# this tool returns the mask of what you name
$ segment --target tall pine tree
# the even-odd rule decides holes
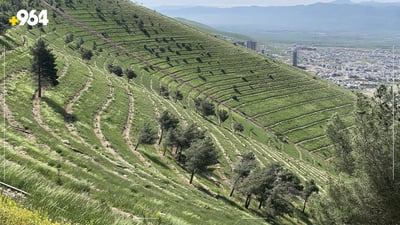
[[[346,139],[339,126],[331,126],[327,128],[335,130],[329,132],[344,140],[351,140],[339,142],[340,146],[335,146],[335,150],[343,153],[345,149],[347,154],[334,154],[342,161],[350,156],[355,160],[350,165],[355,170],[347,174],[351,179],[344,179],[339,182],[334,182],[327,187],[327,194],[315,200],[310,208],[319,224],[397,224],[400,220],[400,181],[399,177],[400,171],[400,136],[399,129],[400,113],[398,87],[394,89],[384,86],[380,86],[372,99],[363,95],[359,94],[356,104],[355,119],[355,124],[348,133]],[[336,138],[332,140],[340,140]]]
[[[42,87],[55,86],[59,83],[57,80],[58,78],[56,65],[55,60],[55,56],[48,47],[48,45],[40,38],[33,48],[31,48],[31,54],[33,58],[31,62],[31,70],[34,76],[34,80],[36,80],[38,85],[38,98],[42,98]]]

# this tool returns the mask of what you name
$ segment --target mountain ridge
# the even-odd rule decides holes
[[[399,9],[400,5],[387,3],[371,4],[370,3],[356,4],[317,3],[310,5],[286,6],[276,6],[264,7],[260,6],[238,7],[223,8],[209,7],[189,7],[170,9],[155,7],[155,9],[167,15],[174,17],[181,17],[199,22],[219,28],[231,29],[234,33],[240,31],[239,26],[251,26],[248,30],[252,29],[257,30],[277,30],[310,31],[349,32],[355,33],[359,32],[367,34],[372,34],[382,32],[389,34],[396,34],[400,29],[399,25],[395,21],[400,21],[400,16],[396,13]],[[239,33],[244,33],[253,34],[254,32],[242,32]]]

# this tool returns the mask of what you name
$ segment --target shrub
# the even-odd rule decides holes
[[[112,73],[116,74],[118,76],[122,76],[123,72],[122,68],[119,66],[114,66],[113,64],[109,64],[108,67],[109,72]]]
[[[90,50],[86,50],[88,49],[81,48],[81,55],[82,59],[86,60],[90,60],[93,56],[93,52]]]
[[[125,72],[128,79],[133,79],[133,78],[137,77],[137,75],[133,70],[129,69],[127,69],[126,72]]]
[[[66,36],[65,43],[65,44],[72,43],[70,42],[74,41],[74,34],[69,34]]]
[[[169,96],[169,92],[167,88],[163,86],[161,86],[160,89],[160,95],[164,97],[164,98],[168,98]]]
[[[234,131],[237,132],[243,132],[244,130],[244,129],[243,125],[239,123],[235,123],[233,126]]]

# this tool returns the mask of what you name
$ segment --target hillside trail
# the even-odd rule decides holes
[[[32,101],[33,107],[32,111],[33,111],[34,118],[35,120],[39,125],[41,127],[45,130],[51,135],[62,143],[66,145],[69,145],[68,141],[64,140],[57,134],[45,123],[44,122],[41,116],[41,100],[37,95],[38,92],[36,90],[34,97]],[[123,176],[119,174],[115,171],[110,170],[104,166],[96,162],[94,159],[87,155],[82,153],[82,152],[74,150],[74,152],[78,153],[80,156],[85,158],[100,167],[104,170],[109,172],[122,178]],[[84,86],[89,88],[91,83],[92,79],[88,78],[88,83]],[[118,164],[111,160],[107,160],[114,165],[118,165]],[[79,97],[75,99],[77,100],[81,97]],[[106,157],[102,157],[107,159],[109,159]],[[48,149],[50,150],[49,146]],[[84,92],[80,93],[81,94]]]
[[[21,41],[22,43],[21,44],[17,44],[15,48],[6,50],[6,55],[7,53],[8,52],[13,51],[17,51],[17,50],[22,48],[26,46],[29,46],[29,38],[25,35],[22,34],[17,31],[15,32],[20,35]],[[3,47],[2,45],[0,51],[1,51],[0,56],[1,57],[3,57],[4,54]]]
[[[32,98],[32,112],[35,120],[39,125],[42,128],[52,136],[56,139],[65,144],[68,143],[68,140],[65,140],[55,132],[44,122],[42,117],[41,114],[41,107],[42,97],[41,99],[38,95],[39,91],[35,91],[35,92]],[[42,88],[42,94],[44,94],[44,90]]]
[[[4,101],[7,94],[7,90],[2,89],[0,94],[3,112],[9,124],[18,130],[23,132],[28,138],[38,145],[38,147],[51,151],[51,148],[45,144],[38,143],[34,135],[33,135],[15,120],[12,114],[7,105]],[[61,141],[65,141],[48,126],[43,120],[41,116],[41,99],[37,97],[37,91],[32,99],[32,111],[35,120],[39,125],[41,127],[52,135],[52,136]],[[132,180],[120,174],[116,171],[110,169],[97,162],[92,158],[85,155],[80,155],[85,157],[93,163],[100,167],[105,171],[127,181],[132,182]],[[12,80],[25,71],[20,71],[22,72],[12,74],[5,77],[0,80],[3,85],[8,81]],[[72,108],[74,103],[79,99],[81,95],[84,91],[79,93],[79,96],[75,96],[73,101],[68,107],[68,112],[72,112]],[[141,218],[129,213],[124,212],[120,209],[114,208],[114,210],[124,215],[130,215],[130,218]],[[79,181],[71,175],[67,174],[62,174],[65,176],[79,183]],[[151,182],[147,181],[141,178],[146,182],[151,184],[158,189],[163,190],[163,189]],[[68,70],[69,69],[64,67],[61,77],[65,75]],[[85,89],[90,87],[91,81],[87,83],[90,85],[85,85]],[[76,167],[78,166],[69,161],[65,163],[69,163]],[[134,172],[130,171],[131,174],[135,174]]]
[[[139,151],[135,150],[135,147],[132,142],[130,134],[132,126],[135,108],[134,107],[134,97],[132,92],[129,88],[128,84],[124,84],[128,95],[130,99],[130,104],[129,111],[126,124],[124,127],[123,134],[124,138],[128,145],[132,153],[136,155],[143,164],[149,168],[160,177],[164,179],[164,180],[168,180],[170,178],[163,174],[156,168],[145,158],[143,156]],[[189,191],[189,189],[181,184],[174,181],[170,181],[175,184],[174,185],[178,186],[183,189]],[[168,169],[170,167],[167,162]]]
[[[160,175],[162,178],[162,175],[160,174],[150,174],[146,171],[128,162],[119,154],[117,152],[113,147],[112,149],[110,142],[106,138],[101,129],[101,116],[105,110],[109,107],[110,104],[113,99],[114,89],[114,85],[109,77],[106,73],[106,77],[108,81],[109,94],[108,95],[103,103],[94,114],[93,118],[93,122],[94,132],[104,149],[105,149],[114,157],[120,162],[117,166],[122,168],[129,173],[133,175],[144,182],[149,184],[157,189],[161,191],[166,192],[180,199],[183,198],[182,197],[158,185],[152,181],[148,179],[141,175],[144,175],[147,177],[154,177],[154,175],[158,177],[154,179],[159,179]]]
[[[32,111],[34,119],[38,124],[38,125],[42,128],[53,137],[59,141],[59,142],[64,144],[68,146],[70,145],[69,141],[66,139],[64,139],[59,135],[51,128],[50,128],[46,122],[44,122],[41,113],[41,98],[38,97],[38,91],[36,91],[32,100]],[[81,155],[80,156],[88,160],[91,158],[91,157],[83,153],[76,150],[74,151]],[[72,164],[76,166],[74,167],[79,167],[76,165],[72,162],[68,160],[64,160]]]
[[[151,165],[139,152],[135,150],[135,147],[131,139],[131,132],[134,114],[135,109],[134,106],[134,97],[132,93],[127,84],[124,84],[125,89],[129,98],[129,109],[127,117],[126,124],[124,125],[124,129],[122,133],[124,138],[124,139],[128,145],[131,152],[136,155],[141,162],[146,166],[151,169],[152,169],[153,172],[161,174],[158,170]]]
[[[153,144],[154,147],[163,161],[169,165],[169,166],[180,178],[182,180],[186,183],[190,183],[188,182],[190,181],[188,177],[183,175],[173,163],[170,164],[168,159],[167,158],[163,153],[163,152],[158,144]],[[146,87],[145,87],[142,82],[141,86],[144,88],[142,88],[142,92],[148,95],[151,98],[149,98],[152,104],[153,111],[155,114],[157,119],[158,118],[160,117],[160,111],[154,99],[152,98],[154,98],[153,94],[148,91]],[[161,137],[160,138],[161,131],[161,127],[159,123],[157,127],[158,133],[158,140],[155,142],[159,143],[158,142]],[[150,84],[150,88],[155,94],[156,92],[153,88],[153,84],[151,79]]]
[[[161,178],[165,180],[169,179],[170,178],[161,173],[153,166],[141,155],[139,151],[134,151],[135,156],[137,153],[139,158],[139,160],[144,164],[142,165],[146,166],[151,169],[156,174],[158,178],[157,179]],[[128,166],[124,169],[131,172],[131,171],[128,167],[147,176],[150,177],[155,177],[144,170],[137,167],[126,161],[118,154],[119,158],[119,161],[123,163]],[[130,116],[131,120],[131,124],[133,120],[134,112],[134,100],[133,95],[129,97],[131,97],[131,101],[132,105],[128,108],[130,108],[131,115],[128,111],[128,119]],[[149,181],[142,177],[137,174],[134,175],[145,182],[149,183],[156,187],[157,189],[166,191],[165,190],[165,189],[157,185],[153,182]],[[106,74],[107,79],[111,82],[110,75],[104,63],[103,65],[103,69],[102,70],[97,67],[98,70],[103,73]],[[181,188],[189,191],[190,190],[180,184],[173,181],[173,183]],[[117,80],[120,84],[125,86],[126,87],[128,86],[127,83]],[[102,133],[101,129],[99,130],[95,128],[94,130],[96,130]],[[106,147],[103,145],[107,143],[106,142],[102,142],[103,147]],[[125,129],[125,133],[129,130]],[[176,196],[175,194],[170,192],[171,194]],[[127,143],[129,148],[131,148],[128,143]],[[113,151],[117,154],[117,153],[114,149]],[[100,126],[100,121],[98,121],[98,122]],[[134,150],[134,147],[132,143],[133,149]],[[97,64],[95,61],[95,65]],[[96,111],[99,112],[99,110]],[[121,134],[124,135],[124,133]]]
[[[334,147],[334,145],[333,144],[329,144],[331,145],[324,146],[317,149],[312,150],[312,152],[316,153],[317,152],[322,151],[326,149]],[[329,159],[326,160],[329,161]]]
[[[2,107],[3,115],[9,124],[12,128],[23,133],[25,137],[29,138],[29,139],[34,141],[36,140],[32,133],[24,127],[17,121],[15,119],[12,112],[10,110],[6,101],[7,93],[8,95],[6,86],[8,82],[9,82],[26,72],[26,70],[22,70],[22,71],[8,75],[7,76],[2,78],[0,82],[2,86],[6,89],[2,88],[0,94],[0,103]]]
[[[168,109],[164,106],[163,105],[163,101],[159,98],[161,98],[154,89],[153,86],[153,79],[151,79],[150,82],[150,88],[151,92],[146,89],[143,85],[143,92],[146,93],[145,90],[146,90],[149,96],[153,106],[153,110],[158,118],[160,117],[160,112],[154,99],[157,99],[158,103],[163,106],[164,110]],[[190,179],[179,172],[179,171],[174,164],[172,165],[171,165],[173,170],[178,174],[180,175],[181,179],[182,179],[186,182],[189,183]],[[198,180],[197,182],[199,186],[210,193],[212,193],[212,196],[217,196],[217,194],[207,187],[208,186],[202,183],[202,182]],[[168,160],[163,154],[161,150],[159,145],[156,144],[154,145],[161,158],[166,161]],[[210,177],[210,179],[216,186],[221,187],[224,189],[226,188],[215,179],[211,177]],[[180,111],[176,111],[179,117],[183,119],[187,126],[187,122],[186,119],[178,112]],[[161,128],[159,125],[159,135],[161,132]]]
[[[354,104],[350,103],[346,103],[348,104],[345,104],[337,106],[324,109],[321,109],[316,111],[310,112],[312,113],[303,114],[299,116],[294,117],[287,119],[286,120],[277,122],[268,126],[272,128],[277,126],[281,124],[286,122],[295,120],[303,118],[309,116],[317,114],[323,112],[330,111],[334,109],[338,109],[343,108]]]
[[[135,57],[138,61],[152,67],[160,72],[165,75],[178,82],[182,83],[192,90],[194,90],[205,96],[215,102],[219,105],[222,105],[228,109],[247,119],[249,121],[260,127],[269,131],[269,128],[265,127],[259,122],[252,118],[244,114],[240,111],[233,107],[227,104],[222,102],[211,95],[206,91],[194,86],[194,85],[187,81],[164,69],[157,65],[151,63],[136,53],[126,49],[120,44],[114,42],[110,39],[105,37],[90,27],[84,24],[70,15],[51,5],[44,0],[41,0],[42,3],[51,8],[56,12],[67,19],[76,24],[94,36],[102,40],[106,43],[120,50],[124,53],[131,56]]]
[[[322,122],[327,122],[331,120],[329,119],[321,119],[323,120],[318,120],[311,123],[306,124],[302,126],[298,126],[294,128],[289,129],[281,133],[285,135],[295,131],[302,130],[307,128],[318,124]]]
[[[284,155],[283,153],[275,151],[264,146],[261,146],[261,143],[257,144],[255,140],[250,139],[242,137],[239,139],[238,135],[232,132],[228,132],[227,135],[222,136],[232,144],[234,143],[229,139],[234,139],[237,143],[241,143],[243,147],[250,149],[254,151],[258,152],[259,155],[263,155],[267,156],[273,160],[273,161],[282,162],[289,168],[298,173],[301,177],[305,179],[306,171],[311,171],[316,180],[322,180],[327,181],[327,174],[322,172],[319,170],[307,164],[300,160],[300,161]],[[195,112],[191,112],[191,116],[187,115],[191,118],[195,118],[199,116],[194,113]],[[257,157],[256,159],[260,165],[264,165]],[[300,150],[296,149],[298,151],[300,151],[299,154],[302,154]],[[182,112],[187,113],[186,110]],[[216,130],[218,130],[213,124]],[[302,158],[302,155],[299,156]],[[305,171],[302,170],[305,169]]]
[[[67,104],[65,107],[65,110],[68,115],[68,119],[67,117],[65,125],[67,128],[70,134],[78,139],[83,145],[87,147],[92,151],[113,165],[117,165],[117,163],[113,160],[108,157],[101,152],[94,148],[91,144],[87,143],[87,141],[82,138],[74,124],[73,118],[72,117],[74,112],[73,109],[75,105],[81,98],[83,94],[89,90],[92,86],[92,84],[94,77],[92,69],[88,66],[86,65],[87,68],[89,73],[88,77],[82,89],[79,90],[72,98]]]
[[[85,140],[84,140],[77,130],[73,123],[70,121],[64,124],[66,125],[69,131],[74,137],[78,138],[81,143],[93,152],[99,156],[103,159],[109,162],[110,164],[118,167],[119,165],[118,163],[93,147],[94,146],[90,144]],[[83,88],[80,90],[78,92],[72,99],[72,100],[68,102],[65,108],[67,113],[71,115],[73,115],[73,109],[75,104],[81,99],[82,95],[92,87],[92,84],[94,77],[92,69],[88,66],[87,67],[89,71],[89,75]],[[104,170],[121,178],[127,180],[131,181],[114,170],[111,170],[103,165],[96,162],[92,159],[91,159],[96,165],[100,167]]]
[[[185,116],[177,109],[175,105],[170,102],[169,100],[165,101],[161,101],[161,96],[157,95],[156,91],[153,88],[153,77],[151,80],[151,91],[153,92],[153,96],[158,100],[159,104],[163,104],[163,102],[166,102],[173,110],[183,122],[186,127],[189,124]],[[215,135],[210,132],[209,132],[217,145],[217,146],[221,151],[223,155],[231,170],[232,172],[234,167],[233,163],[227,155],[227,154],[224,148],[215,136]],[[187,114],[187,118],[191,118],[199,124],[202,124],[203,129],[208,130],[209,130],[209,126],[208,128],[200,119],[198,115],[189,116],[189,114],[185,111],[181,111],[186,114]],[[221,167],[220,166],[217,170],[222,180],[228,185],[230,185],[230,181],[229,180],[221,169]],[[225,136],[220,130],[216,129],[221,135],[225,138]],[[235,151],[237,151],[237,149],[235,146]],[[225,189],[224,185],[222,187]],[[232,142],[232,146],[234,146]],[[214,182],[216,183],[215,179]]]
[[[64,63],[63,68],[58,78],[58,80],[61,80],[64,76],[65,78],[65,76],[68,71],[70,64],[68,57],[67,58],[64,54]]]
[[[154,68],[160,72],[174,80],[187,86],[192,91],[196,91],[202,94],[216,103],[225,107],[229,110],[236,113],[236,114],[241,116],[250,122],[268,132],[274,132],[271,128],[263,126],[260,122],[253,118],[245,114],[233,107],[227,104],[223,103],[214,97],[215,96],[210,95],[205,91],[195,87],[190,83],[176,76],[176,75],[165,70],[156,65],[154,65],[142,57],[131,51],[126,49],[122,46],[105,37],[96,31],[66,13],[61,11],[48,3],[46,1],[42,0],[42,3],[51,8],[56,12],[65,18],[76,24],[91,34],[97,37],[114,47],[120,50],[124,53],[131,56],[135,57],[140,62],[145,64]],[[290,145],[295,143],[289,141]],[[310,153],[315,156],[318,157],[318,155]],[[300,150],[304,150],[301,147]]]
[[[279,112],[283,110],[289,109],[294,107],[301,106],[307,103],[319,102],[323,100],[328,100],[334,98],[331,96],[326,96],[328,97],[323,97],[309,100],[296,102],[295,104],[291,104],[286,106],[284,106],[271,110],[260,113],[254,114],[253,116],[254,118],[258,118],[264,116],[274,113]]]
[[[111,146],[111,145],[104,135],[101,129],[101,116],[102,114],[107,108],[110,104],[113,98],[114,91],[114,87],[112,81],[110,80],[108,75],[106,75],[107,80],[108,82],[107,84],[109,91],[105,101],[102,104],[96,111],[94,114],[93,119],[93,124],[94,132],[96,136],[101,143],[102,146],[116,159],[122,163],[126,163],[125,162],[120,155],[116,153],[116,152]]]
[[[42,143],[39,143],[34,135],[23,127],[20,123],[14,119],[12,112],[9,110],[8,105],[4,101],[5,97],[4,92],[3,90],[0,94],[0,100],[5,118],[10,125],[11,126],[15,129],[19,131],[23,132],[24,136],[29,140],[40,148],[50,152],[51,151],[52,151],[50,147],[46,144]],[[5,81],[10,81],[15,78],[19,75],[23,73],[24,73],[24,71],[18,74],[15,73],[10,75],[3,79],[2,78],[2,83],[7,82]],[[64,173],[64,177],[65,176],[74,180],[73,176]],[[25,153],[27,152],[20,151],[21,155],[24,155],[24,157],[28,157],[29,156]],[[68,163],[76,167],[78,166],[70,161],[69,161],[65,163]],[[13,146],[13,149],[17,150],[20,149],[20,146]],[[36,113],[40,112],[40,108],[35,108]],[[35,118],[40,121],[41,119]],[[36,105],[37,103],[37,99],[35,103]]]

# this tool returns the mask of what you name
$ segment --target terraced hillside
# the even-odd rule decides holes
[[[278,62],[272,59],[263,57],[225,41],[201,32],[144,8],[123,2],[107,7],[110,3],[106,1],[99,3],[94,7],[87,8],[85,4],[61,8],[66,12],[64,16],[84,26],[85,32],[89,31],[93,34],[103,38],[103,41],[118,47],[117,50],[128,57],[120,56],[120,63],[124,64],[134,58],[143,64],[137,70],[157,77],[172,90],[179,89],[188,93],[186,100],[191,104],[194,97],[203,96],[214,100],[219,106],[224,107],[242,116],[248,117],[258,126],[267,130],[271,130],[278,136],[284,136],[293,143],[308,150],[317,152],[325,157],[329,157],[330,144],[324,133],[325,125],[330,116],[336,112],[342,115],[347,115],[352,111],[354,98],[351,93],[297,69]],[[93,37],[82,35],[78,31],[77,36],[82,36],[85,41],[93,42]]]
[[[239,195],[229,199],[233,166],[240,156],[251,150],[255,153],[259,166],[276,161],[293,171],[303,180],[314,179],[322,189],[331,178],[328,165],[319,157],[304,151],[303,147],[328,156],[329,143],[323,133],[325,123],[333,111],[347,116],[352,108],[353,96],[345,91],[308,74],[196,30],[145,8],[123,1],[94,1],[73,1],[67,5],[63,2],[59,5],[41,1],[35,7],[49,9],[50,23],[44,29],[20,27],[11,28],[0,39],[0,43],[8,48],[4,53],[6,72],[1,75],[1,115],[5,131],[1,139],[5,146],[5,181],[30,193],[29,203],[48,212],[52,218],[86,224],[243,224],[265,224],[262,211],[248,210],[242,207],[243,197]],[[175,160],[171,153],[164,154],[159,145],[142,145],[134,152],[137,137],[146,122],[161,131],[156,120],[165,109],[176,115],[184,125],[195,123],[211,138],[219,152],[219,163],[208,176],[196,175],[193,186],[188,184],[190,175]],[[30,62],[29,49],[39,37],[46,41],[56,55],[60,83],[56,88],[47,89],[41,99],[35,97],[35,87],[32,83],[29,70]],[[230,110],[230,118],[219,126],[216,118],[205,118],[195,111],[193,99],[197,97],[207,98],[222,108]],[[137,76],[131,80],[108,73],[109,64],[133,70]],[[269,218],[270,222],[283,223],[307,223],[306,219],[298,216],[294,219],[287,215],[279,218]],[[168,89],[171,94],[178,90],[183,93],[184,99],[178,102],[160,95],[161,86]],[[91,60],[82,60],[78,46],[95,52]],[[245,128],[243,133],[232,132],[231,125],[239,122]],[[67,43],[66,38],[72,34],[74,41]]]

